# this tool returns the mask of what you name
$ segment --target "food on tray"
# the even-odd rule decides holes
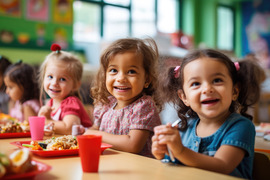
[[[33,141],[32,140],[30,145],[28,144],[23,144],[23,146],[32,148],[30,149],[33,150],[61,150],[74,149],[78,149],[78,145],[76,137],[71,135],[64,135],[66,136],[54,137],[53,137],[42,142]]]
[[[1,123],[0,124],[0,133],[14,133],[29,132],[30,130],[29,124],[28,121],[20,122],[16,119],[6,114],[0,113],[0,119]]]
[[[8,156],[6,154],[0,153],[0,177],[2,177],[7,174],[18,174],[36,170],[37,169],[37,165],[32,163],[32,156],[31,152],[27,149],[21,149],[17,150]]]
[[[0,124],[4,124],[16,121],[17,119],[14,118],[7,114],[1,113],[0,114]]]

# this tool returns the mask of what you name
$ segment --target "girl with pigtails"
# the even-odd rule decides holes
[[[260,79],[258,71],[262,69],[253,61],[242,61],[234,63],[225,55],[217,51],[210,49],[192,51],[184,57],[181,66],[170,68],[166,75],[161,74],[161,98],[167,102],[173,102],[178,111],[178,115],[181,120],[179,124],[173,127],[170,123],[155,127],[152,139],[152,152],[155,157],[165,162],[180,164],[244,178],[251,179],[252,175],[254,152],[255,128],[252,122],[252,116],[247,113],[248,108],[255,104],[258,100],[260,96]]]

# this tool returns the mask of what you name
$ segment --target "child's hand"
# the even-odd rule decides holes
[[[155,133],[153,137],[152,152],[156,157],[157,159],[159,158],[160,159],[164,157],[164,153],[168,153],[167,145],[169,147],[174,156],[178,155],[179,153],[180,155],[183,150],[184,146],[182,144],[181,138],[178,130],[177,127],[171,127],[171,125],[169,122],[167,125],[163,125],[155,127],[154,132]],[[162,156],[162,157],[159,156],[163,155]]]
[[[50,119],[51,119],[51,115],[50,115],[52,111],[52,108],[49,106],[42,106],[39,111],[38,116],[43,116],[47,119],[45,120]]]
[[[155,157],[156,159],[160,159],[164,158],[165,153],[168,153],[167,146],[164,144],[159,144],[158,135],[154,134],[152,138],[152,153]]]

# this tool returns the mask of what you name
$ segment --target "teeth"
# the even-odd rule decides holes
[[[116,87],[116,88],[121,90],[128,89],[127,87]]]

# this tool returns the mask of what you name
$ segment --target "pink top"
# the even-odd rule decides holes
[[[150,131],[150,135],[143,149],[139,154],[144,156],[153,157],[151,150],[151,139],[153,135],[153,131],[154,127],[161,124],[161,120],[160,119],[159,114],[151,97],[149,96],[143,96],[131,104],[121,109],[117,110],[113,110],[117,103],[116,99],[113,97],[109,97],[110,103],[107,105],[97,105],[94,110],[95,125],[99,127],[99,130],[109,133],[117,135],[125,135],[129,134],[129,131],[133,129],[141,129]]]
[[[65,115],[75,115],[79,117],[82,125],[85,127],[90,127],[92,126],[92,122],[90,119],[90,118],[85,110],[83,105],[81,101],[77,97],[73,96],[69,96],[61,102],[60,106],[56,111],[51,113],[51,115],[52,119],[58,121],[62,121]],[[50,99],[47,104],[48,106],[52,106],[53,104],[53,99]]]
[[[26,119],[24,119],[24,114],[22,110],[23,106],[27,105],[31,107],[37,115],[40,109],[40,104],[38,100],[36,100],[32,99],[34,100],[29,100],[25,102],[22,105],[19,100],[15,102],[15,103],[14,107],[10,110],[10,116],[15,118],[19,120],[21,122],[22,122]]]

